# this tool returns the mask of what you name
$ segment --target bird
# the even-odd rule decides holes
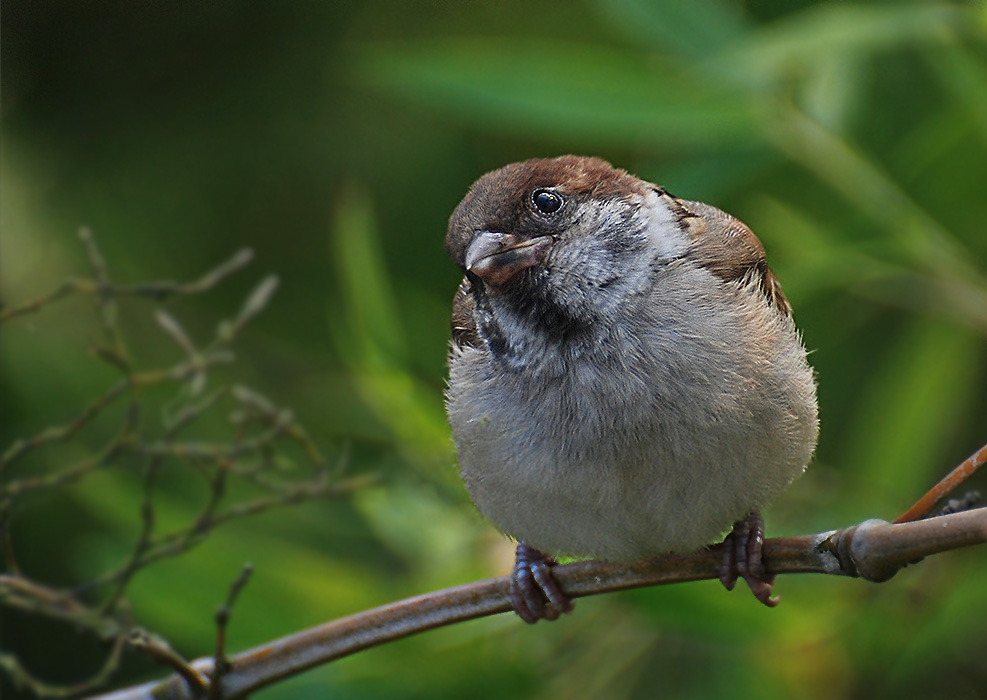
[[[788,302],[756,236],[745,224],[711,205],[684,199],[595,157],[567,155],[510,164],[479,177],[450,217],[445,250],[465,274],[453,300],[446,407],[463,482],[475,506],[496,528],[518,542],[509,592],[513,609],[526,623],[556,619],[573,608],[551,573],[559,555],[629,564],[670,553],[694,552],[725,539],[722,581],[729,590],[741,576],[763,604],[777,603],[759,555],[764,525],[759,512],[804,471],[815,449],[819,429],[815,377]]]

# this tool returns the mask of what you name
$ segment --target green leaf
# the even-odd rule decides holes
[[[695,58],[702,58],[709,54],[710,48],[729,43],[749,29],[749,24],[741,13],[738,5],[720,0],[673,0],[669,2],[659,2],[655,0],[596,0],[596,8],[604,18],[627,39],[646,47],[662,49],[672,53]]]
[[[895,50],[912,43],[941,43],[948,40],[955,31],[970,21],[970,12],[955,4],[935,3],[893,3],[877,6],[852,5],[847,3],[826,3],[817,5],[745,34],[742,41],[713,55],[709,64],[747,81],[762,83],[784,76],[798,76],[816,65],[856,54]]]
[[[886,498],[901,511],[955,465],[938,463],[949,438],[951,426],[971,412],[979,395],[984,369],[982,338],[965,329],[932,319],[915,322],[898,341],[889,356],[874,367],[874,379],[863,390],[853,423],[856,427],[845,454],[845,469],[880,487],[864,496],[874,510]],[[891,518],[899,513],[871,510],[875,515]],[[967,455],[957,455],[957,464]]]
[[[333,269],[344,299],[343,315],[329,317],[340,354],[355,366],[388,367],[401,363],[404,357],[406,344],[382,252],[371,200],[364,190],[353,185],[344,189],[335,208],[331,244]]]
[[[373,87],[473,122],[484,129],[521,131],[557,140],[578,139],[597,144],[638,145],[643,141],[704,143],[748,139],[756,135],[757,102],[738,89],[696,73],[687,62],[626,51],[558,41],[448,40],[367,46],[358,54],[362,78]]]
[[[975,55],[972,49],[957,42],[952,42],[942,47],[939,51],[925,53],[926,57],[937,72],[942,83],[956,101],[973,120],[978,130],[981,142],[987,143],[987,69],[982,56]],[[979,34],[981,53],[987,41],[987,29],[982,29]]]
[[[391,284],[370,197],[364,190],[351,185],[341,194],[336,207],[332,232],[333,268],[342,292],[343,308],[328,316],[330,334],[350,372],[352,381],[363,401],[392,432],[396,445],[411,460],[437,470],[449,465],[451,445],[440,396],[433,387],[423,383],[410,372],[406,337],[402,324],[396,293]]]

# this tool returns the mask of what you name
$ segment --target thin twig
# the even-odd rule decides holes
[[[0,496],[14,497],[22,492],[36,489],[60,487],[77,481],[98,467],[112,463],[121,452],[128,450],[136,443],[136,437],[133,433],[140,412],[136,406],[132,406],[126,413],[124,424],[96,455],[81,461],[59,472],[37,477],[30,477],[12,481],[0,488]]]
[[[215,343],[231,343],[246,324],[265,308],[279,285],[279,279],[275,276],[268,276],[260,282],[245,302],[233,321],[220,323],[217,330]]]
[[[207,682],[198,671],[170,647],[166,641],[141,629],[134,629],[126,640],[128,645],[147,654],[161,663],[171,666],[186,685],[185,690],[193,698],[199,697],[207,688]]]
[[[37,312],[54,302],[74,293],[92,294],[97,290],[97,284],[93,280],[70,277],[49,293],[13,308],[0,308],[0,322],[8,321],[18,316]]]
[[[977,451],[952,471],[931,489],[908,510],[893,522],[902,523],[918,520],[930,514],[940,500],[954,491],[984,465],[987,461],[987,444]]]
[[[97,280],[97,306],[104,333],[111,343],[112,351],[126,375],[131,374],[131,364],[130,353],[117,322],[118,314],[117,301],[104,257],[96,242],[95,238],[89,229],[84,227],[79,232],[79,237],[83,244]],[[137,402],[136,395],[132,399]]]
[[[125,590],[135,573],[141,568],[140,563],[145,553],[152,546],[152,538],[156,521],[154,501],[154,490],[162,459],[155,454],[145,464],[144,493],[140,509],[141,517],[141,529],[130,558],[123,566],[120,574],[116,581],[116,587],[103,603],[101,610],[106,615],[112,614],[123,597]]]
[[[89,404],[80,415],[64,426],[53,426],[30,438],[15,441],[0,457],[0,477],[2,477],[5,468],[29,451],[43,446],[49,443],[65,441],[72,438],[86,425],[96,417],[109,405],[127,390],[129,383],[125,380],[121,380],[115,384],[101,396]]]
[[[254,255],[252,250],[247,247],[238,251],[230,258],[208,271],[195,281],[187,283],[178,283],[168,280],[127,285],[121,285],[114,288],[114,293],[121,296],[142,296],[161,301],[173,296],[198,294],[210,290],[224,279],[245,266],[252,260]]]
[[[169,381],[183,381],[205,368],[230,359],[224,353],[212,353],[200,358],[201,364],[182,363],[168,370],[151,370],[139,372],[119,381],[93,402],[75,419],[67,425],[48,428],[32,438],[18,440],[9,447],[0,459],[0,477],[6,467],[29,452],[51,443],[69,439],[94,418],[106,407],[129,389],[152,386]],[[127,412],[124,426],[98,455],[84,460],[59,472],[42,476],[13,480],[0,487],[0,495],[15,495],[21,492],[41,488],[59,487],[78,480],[95,468],[109,463],[119,452],[133,448],[138,443],[132,431],[136,427],[139,414],[139,406],[132,403]],[[209,407],[216,397],[204,399],[202,404],[185,408],[186,412],[198,408],[200,412]],[[188,419],[196,416],[184,416]]]
[[[114,640],[111,650],[99,670],[87,679],[74,684],[62,685],[46,683],[35,676],[12,654],[0,653],[0,668],[7,673],[17,686],[27,687],[36,697],[65,698],[77,697],[107,683],[119,666],[126,638],[120,636]]]
[[[242,249],[229,259],[207,272],[197,280],[189,283],[179,283],[167,280],[134,284],[108,284],[102,287],[109,293],[118,297],[136,296],[149,298],[156,301],[161,301],[173,296],[193,295],[210,290],[226,277],[248,264],[253,259],[253,252],[249,249]],[[0,310],[0,323],[7,321],[19,316],[37,312],[55,301],[74,293],[93,294],[100,292],[101,286],[97,280],[80,278],[70,278],[46,295],[12,308]]]
[[[267,306],[278,285],[277,277],[267,276],[252,290],[233,318],[219,323],[211,340],[201,350],[176,317],[158,308],[155,315],[162,330],[182,349],[183,360],[166,369],[138,370],[132,360],[118,319],[118,303],[123,296],[143,296],[159,301],[173,295],[204,292],[249,261],[253,254],[245,249],[193,282],[184,284],[168,281],[123,285],[112,281],[108,264],[89,229],[79,231],[93,275],[91,279],[72,278],[47,295],[12,309],[0,309],[0,322],[38,310],[73,293],[92,296],[105,340],[92,348],[96,356],[123,376],[67,423],[50,427],[8,446],[0,456],[0,477],[7,466],[51,444],[73,440],[113,404],[121,407],[120,425],[101,447],[81,461],[51,473],[28,476],[0,484],[0,545],[8,573],[0,576],[0,604],[53,619],[116,645],[102,670],[85,683],[68,687],[50,685],[28,673],[18,658],[0,653],[0,667],[18,684],[46,697],[85,692],[105,681],[116,668],[124,641],[176,669],[191,697],[203,691],[207,682],[160,638],[133,626],[127,615],[126,591],[135,573],[159,560],[185,552],[203,540],[212,530],[228,521],[308,499],[341,494],[367,483],[367,479],[331,480],[327,462],[306,431],[296,423],[292,413],[245,387],[222,388],[203,394],[211,368],[234,358],[230,346],[242,329]],[[54,590],[20,575],[9,534],[10,514],[23,492],[68,486],[124,456],[143,458],[143,496],[140,507],[140,529],[128,558],[116,567],[71,590]],[[208,489],[207,500],[188,526],[176,532],[158,534],[155,487],[160,469],[173,460],[183,462],[204,479]],[[236,437],[228,442],[178,441],[178,434],[231,394],[237,410],[229,422]],[[141,423],[144,388],[177,382],[177,396],[162,407],[164,432],[152,437]],[[302,479],[269,479],[261,472],[274,470],[286,442],[300,447],[310,462]],[[229,479],[238,477],[266,493],[264,497],[223,505]],[[215,666],[223,669],[226,625],[233,599],[246,579],[246,571],[232,588],[227,604],[218,614],[219,633]],[[80,596],[104,585],[109,591],[99,606],[89,607]]]
[[[305,482],[294,485],[283,493],[274,496],[239,503],[218,514],[200,518],[194,527],[163,535],[147,549],[136,563],[136,569],[142,569],[159,560],[179,555],[195,546],[210,532],[220,526],[234,520],[258,514],[273,508],[289,506],[307,500],[340,496],[379,482],[377,475],[367,475],[327,483],[319,482]],[[73,589],[74,595],[80,595],[102,586],[117,582],[128,573],[129,561],[119,568],[105,573]]]
[[[130,626],[123,615],[120,619],[102,616],[64,592],[51,589],[17,575],[0,575],[0,603],[27,612],[37,612],[42,609],[48,617],[71,623],[76,630],[86,630],[101,641],[113,643],[111,649],[100,669],[87,679],[73,684],[63,685],[46,683],[29,671],[16,656],[0,653],[0,668],[6,672],[16,685],[28,688],[38,697],[72,697],[88,692],[105,684],[118,669],[122,650]]]
[[[253,572],[253,564],[247,563],[237,578],[232,583],[225,603],[216,610],[215,619],[217,628],[216,649],[213,657],[214,661],[214,670],[210,684],[210,698],[218,698],[221,692],[223,676],[231,666],[226,656],[226,629],[232,614],[233,606],[239,594],[248,581]]]

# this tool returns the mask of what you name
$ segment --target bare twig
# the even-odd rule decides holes
[[[940,500],[954,491],[969,478],[987,462],[987,445],[984,445],[940,481],[917,502],[902,515],[893,522],[898,523],[905,523],[923,518],[933,511],[936,505]]]
[[[21,576],[0,574],[0,600],[5,605],[27,612],[35,612],[43,610],[47,617],[72,623],[79,629],[86,630],[103,641],[115,638],[122,633],[123,627],[118,619],[100,614],[84,605],[75,597],[68,593],[50,588]]]
[[[0,477],[2,477],[5,468],[30,450],[39,448],[49,443],[65,441],[73,437],[105,408],[128,389],[128,381],[119,381],[97,399],[91,402],[80,415],[64,426],[53,426],[32,437],[25,440],[16,440],[0,457]]]
[[[217,699],[241,698],[282,679],[356,652],[435,628],[511,610],[508,576],[443,590],[380,607],[299,632],[231,657]],[[769,539],[764,542],[763,554],[768,574],[815,573],[858,577],[883,582],[901,567],[924,556],[987,541],[987,507],[912,523],[894,524],[873,520],[842,530],[797,537]],[[718,578],[722,556],[719,545],[695,554],[662,557],[629,567],[599,562],[581,562],[554,567],[554,573],[565,595],[580,597],[627,589]],[[98,696],[102,700],[192,700],[182,679],[174,677]],[[205,657],[190,664],[202,675],[212,675],[215,660]]]
[[[9,482],[0,488],[0,495],[12,498],[25,491],[63,486],[78,481],[97,467],[109,464],[122,452],[131,448],[136,442],[133,430],[137,423],[139,411],[135,405],[126,414],[124,423],[111,440],[92,457],[83,460],[59,472],[37,477],[29,477]]]
[[[190,362],[194,363],[199,360],[200,354],[193,342],[176,318],[163,309],[157,309],[155,312],[155,319],[160,327],[167,333],[186,354],[189,358]]]
[[[100,318],[102,322],[103,329],[113,346],[113,353],[129,368],[129,354],[117,324],[117,311],[116,300],[105,260],[89,228],[81,228],[78,234],[85,248],[97,281],[96,295]]]
[[[168,280],[135,284],[105,284],[102,289],[116,297],[136,296],[149,298],[156,301],[161,301],[173,296],[193,295],[210,290],[229,275],[247,265],[254,257],[251,249],[242,249],[229,259],[206,273],[197,280],[189,283],[179,283]],[[100,281],[91,279],[79,278],[70,278],[48,294],[18,306],[7,309],[0,309],[0,322],[8,321],[18,316],[37,312],[52,303],[71,294],[94,294],[100,291]]]
[[[220,526],[234,520],[259,514],[272,508],[283,507],[316,498],[337,497],[376,483],[379,479],[374,474],[337,480],[330,483],[313,482],[296,484],[273,496],[238,503],[215,515],[200,515],[194,527],[163,535],[147,548],[136,563],[137,569],[142,569],[159,560],[179,555],[195,546],[210,532]],[[132,562],[123,565],[73,589],[73,594],[80,595],[102,586],[114,583],[125,577]]]
[[[223,676],[231,666],[226,656],[226,629],[231,616],[234,603],[239,594],[248,581],[253,572],[253,565],[248,563],[243,568],[240,574],[232,583],[225,603],[216,610],[215,617],[217,629],[216,647],[214,655],[214,672],[210,684],[210,698],[218,698],[221,692]]]
[[[186,689],[192,697],[197,698],[206,690],[208,683],[188,662],[172,649],[165,640],[142,629],[133,629],[127,639],[127,644],[133,648],[141,650],[159,662],[170,666],[176,671],[177,677],[181,678],[186,684]]]
[[[111,650],[100,669],[87,679],[73,684],[63,685],[46,683],[32,673],[12,654],[0,653],[0,668],[8,674],[16,686],[25,687],[39,697],[68,697],[80,695],[106,684],[118,667],[129,627],[129,611],[125,611],[120,619],[104,616],[83,605],[79,601],[63,592],[54,590],[16,575],[0,575],[0,603],[27,612],[43,610],[47,616],[71,623],[77,630],[85,630],[102,641],[111,643]]]
[[[114,646],[105,664],[92,678],[71,686],[52,685],[30,674],[18,657],[0,653],[0,668],[18,685],[44,697],[77,695],[103,684],[118,667],[121,650],[127,645],[175,668],[191,696],[204,691],[208,682],[174,652],[162,637],[132,625],[125,594],[135,573],[159,560],[185,552],[202,541],[215,528],[230,521],[303,500],[345,494],[368,480],[336,478],[341,468],[332,473],[322,453],[289,411],[244,386],[224,387],[204,393],[210,369],[233,359],[231,344],[246,325],[267,306],[278,284],[272,275],[260,281],[232,319],[222,321],[204,347],[197,344],[175,316],[157,308],[157,323],[182,351],[182,360],[168,368],[141,370],[126,344],[118,316],[118,303],[122,297],[135,296],[156,300],[206,291],[249,261],[253,254],[245,249],[190,284],[165,281],[125,285],[113,282],[106,261],[89,229],[79,231],[93,275],[91,279],[71,278],[54,291],[27,304],[0,311],[0,323],[37,311],[73,293],[92,296],[105,341],[93,348],[96,357],[123,375],[66,424],[52,426],[8,446],[0,455],[0,478],[8,466],[52,444],[71,441],[103,415],[118,423],[87,457],[69,466],[0,483],[0,547],[6,572],[0,575],[0,604],[61,622]],[[143,497],[139,506],[141,523],[129,556],[115,567],[70,590],[56,590],[35,581],[18,568],[10,531],[14,511],[24,493],[73,485],[114,462],[143,467]],[[157,531],[156,481],[163,464],[185,465],[201,477],[208,491],[203,507],[185,528],[164,534]],[[233,403],[232,439],[211,441],[179,440],[179,434],[225,400]],[[174,397],[162,404],[163,431],[141,423],[147,387],[178,385]],[[309,463],[280,478],[266,477],[285,456],[284,447],[299,448]],[[246,579],[245,573],[232,588],[227,604],[218,615],[217,668],[223,668],[226,619],[237,591]],[[225,503],[228,480],[238,478],[261,491],[261,497]],[[97,604],[82,601],[103,587],[109,588]]]
[[[116,580],[116,586],[112,593],[107,597],[102,606],[103,615],[109,615],[113,613],[124,594],[125,590],[134,574],[140,569],[140,563],[144,555],[152,544],[152,538],[155,525],[154,489],[157,479],[158,471],[161,465],[161,458],[153,454],[145,466],[144,479],[144,494],[140,509],[141,515],[141,530],[130,559],[123,565],[120,576]]]
[[[17,657],[11,654],[0,653],[0,669],[4,670],[17,686],[27,687],[34,695],[40,697],[63,698],[76,697],[106,684],[118,668],[125,643],[124,637],[118,637],[114,641],[110,651],[100,669],[90,677],[77,683],[66,685],[58,685],[43,682],[27,670]]]
[[[231,342],[247,323],[265,308],[271,297],[279,285],[279,279],[275,276],[268,276],[257,286],[242,306],[238,314],[233,321],[221,323],[217,330],[217,342],[227,343]]]

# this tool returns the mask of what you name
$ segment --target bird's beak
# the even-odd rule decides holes
[[[487,283],[496,286],[504,284],[520,272],[542,262],[553,242],[551,235],[524,239],[514,235],[490,231],[479,231],[467,248],[464,261],[465,268]]]

